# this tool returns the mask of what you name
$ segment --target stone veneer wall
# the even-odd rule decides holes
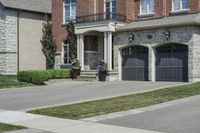
[[[192,82],[196,81],[200,81],[200,32],[200,28],[196,26],[187,26],[183,27],[176,27],[168,28],[171,34],[170,40],[166,40],[165,35],[165,33],[167,29],[144,30],[135,31],[127,32],[120,32],[115,35],[114,40],[114,69],[118,71],[118,49],[123,46],[138,45],[140,45],[145,46],[149,48],[149,80],[151,80],[152,76],[152,67],[151,69],[152,64],[151,60],[152,58],[151,54],[153,49],[157,46],[168,43],[177,43],[184,44],[188,45],[189,51],[188,55],[189,55],[188,59],[189,61],[188,65],[189,71],[188,76],[189,74],[189,81]],[[128,37],[131,33],[132,32],[135,36],[135,37],[134,41],[130,42],[129,43]],[[152,35],[152,39],[148,39],[148,35]]]
[[[17,41],[17,13],[16,11],[6,10],[0,6],[0,74],[16,74],[17,70],[17,45],[16,47]]]

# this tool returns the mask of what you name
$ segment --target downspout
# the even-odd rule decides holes
[[[17,73],[19,70],[19,54],[20,50],[19,49],[19,21],[21,10],[18,10],[17,15]]]

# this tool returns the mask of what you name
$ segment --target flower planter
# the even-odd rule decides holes
[[[107,74],[101,73],[98,74],[99,81],[106,81],[106,78]]]

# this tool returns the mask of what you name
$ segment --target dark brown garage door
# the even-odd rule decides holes
[[[133,46],[126,48],[123,50],[122,51],[122,80],[128,80],[143,81],[147,81],[148,79],[148,49],[147,47],[139,46]]]
[[[156,49],[156,80],[159,81],[182,81],[187,82],[188,80],[188,46],[179,44],[168,44],[161,46]]]

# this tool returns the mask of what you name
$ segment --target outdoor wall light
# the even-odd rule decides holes
[[[170,31],[167,29],[167,31],[165,33],[166,40],[169,40],[171,35]]]
[[[135,38],[135,35],[131,32],[131,33],[128,38],[131,43]]]

